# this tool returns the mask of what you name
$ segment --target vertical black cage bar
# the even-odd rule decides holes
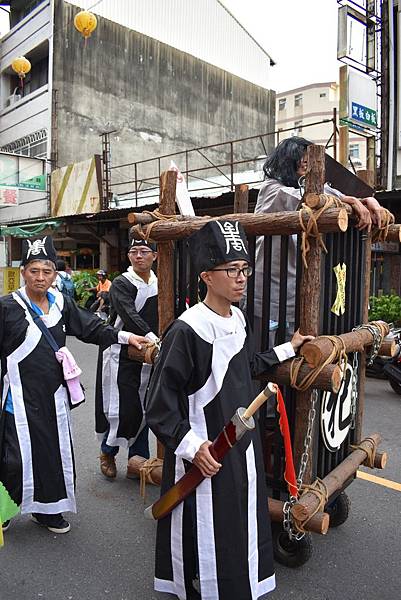
[[[261,350],[267,349],[269,345],[270,323],[271,284],[271,272],[272,250],[272,236],[264,236],[263,273],[264,274],[263,281],[262,304],[262,321],[261,326],[262,330],[261,339]]]
[[[277,336],[277,343],[281,344],[285,342],[287,325],[287,306],[288,272],[288,256],[289,236],[281,236],[280,253],[280,280],[279,303],[279,316]]]

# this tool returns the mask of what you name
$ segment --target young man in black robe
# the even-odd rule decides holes
[[[257,430],[247,433],[229,452],[221,465],[215,461],[208,449],[211,443],[240,406],[247,406],[253,398],[252,374],[256,375],[291,357],[303,342],[312,338],[295,333],[292,341],[260,354],[253,354],[246,318],[240,310],[231,304],[240,300],[245,291],[247,278],[252,273],[245,235],[238,222],[212,221],[188,239],[191,259],[207,288],[206,299],[185,312],[172,324],[164,338],[151,380],[147,398],[146,415],[149,426],[165,447],[162,494],[183,476],[190,462],[195,464],[206,478],[189,498],[178,506],[168,517],[158,521],[155,590],[172,593],[182,600],[201,598],[205,600],[256,600],[275,588],[270,526],[260,434]],[[199,576],[200,593],[194,588],[192,581]]]
[[[99,355],[96,391],[96,431],[101,440],[100,467],[103,474],[109,478],[115,478],[117,472],[115,458],[120,446],[128,449],[127,477],[133,477],[133,469],[130,460],[136,455],[149,458],[148,430],[143,413],[143,402],[149,379],[151,367],[129,359],[127,349],[116,343],[100,350]],[[114,279],[110,290],[111,308],[111,322],[117,330],[124,329],[133,333],[144,336],[149,341],[157,340],[158,327],[157,278],[152,269],[153,264],[157,257],[155,245],[142,240],[133,239],[127,255],[131,265],[126,272]]]
[[[16,504],[21,505],[21,513],[31,513],[34,521],[55,533],[67,533],[71,525],[63,518],[62,511],[76,512],[75,489],[75,473],[70,420],[70,406],[84,400],[78,378],[70,376],[80,372],[72,356],[65,347],[66,335],[74,335],[83,342],[98,344],[116,343],[140,345],[144,338],[106,326],[98,317],[78,307],[74,300],[51,287],[56,277],[56,254],[50,235],[40,239],[23,241],[22,274],[26,285],[15,292],[0,298],[1,409],[0,416],[0,479]]]

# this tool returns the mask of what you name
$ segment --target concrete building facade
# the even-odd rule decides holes
[[[135,20],[128,15],[131,2],[104,0],[92,10],[99,13],[97,29],[86,42],[73,25],[75,15],[86,2],[74,3],[63,0],[10,0],[11,28],[0,42],[0,151],[47,159],[48,170],[85,160],[102,153],[102,133],[110,132],[112,164],[118,165],[188,149],[273,131],[275,124],[275,95],[268,87],[268,74],[273,61],[218,0],[163,0],[163,11],[159,15],[154,1],[140,3],[145,14],[140,21],[141,31],[134,30]],[[75,226],[71,219],[59,229],[61,250],[77,250],[81,245],[100,254],[100,263],[117,269],[125,238],[116,233],[122,227],[116,211],[102,221],[98,218],[94,227]],[[160,40],[161,34],[150,28],[150,23],[161,32],[163,15],[176,14],[186,34]],[[22,85],[11,67],[13,58],[25,54],[33,67]],[[52,218],[46,201],[29,213],[29,220]],[[220,147],[211,158],[223,162],[230,160],[228,147]],[[16,210],[15,224],[28,221],[28,212],[22,207]],[[247,156],[257,156],[261,150],[255,141],[255,149],[246,148]],[[217,18],[221,20],[222,39],[218,40],[215,28]],[[274,137],[266,141],[266,149],[270,151]],[[167,21],[165,30],[171,29]]]
[[[66,1],[83,9],[90,10],[107,19],[152,38],[264,88],[270,88],[270,67],[275,63],[270,56],[228,10],[221,0],[102,0],[96,3],[92,0],[68,0]]]
[[[220,46],[216,51],[216,66],[191,54],[190,34],[186,22],[187,39],[173,40],[180,49],[120,24],[122,11],[117,11],[113,2],[115,16],[107,12],[108,18],[98,17],[98,27],[86,44],[72,23],[78,7],[62,0],[46,0],[37,3],[29,13],[18,21],[13,17],[14,26],[1,41],[0,74],[0,148],[7,152],[15,152],[52,159],[59,166],[88,158],[100,149],[100,135],[105,131],[115,130],[114,147],[116,163],[169,153],[185,148],[210,144],[274,129],[274,94],[267,89],[267,75],[270,68],[271,59],[216,0],[190,1],[192,12],[192,30],[198,34],[207,23],[198,19],[206,10],[218,7],[225,18],[236,31],[243,47],[247,43],[250,49],[243,59],[240,71],[245,73],[257,57],[264,66],[262,87],[218,66],[224,63]],[[23,90],[11,66],[12,60],[19,55],[24,55],[32,62],[32,69],[26,78]],[[150,1],[147,10],[149,23],[156,10]],[[231,58],[232,44],[225,46],[226,55]],[[199,38],[197,55],[205,55]],[[208,48],[208,37],[204,31],[203,49]],[[99,6],[99,11],[111,5],[105,0]],[[166,0],[164,4],[177,4],[176,0]]]
[[[298,135],[306,138],[317,144],[326,145],[333,134],[333,108],[339,109],[339,85],[335,82],[320,82],[279,93],[276,97],[276,127],[279,132],[279,139],[285,139],[293,135]],[[349,142],[350,156],[355,169],[364,169],[366,165],[366,139],[351,132]],[[328,148],[329,153],[333,156],[333,148]]]
[[[55,47],[53,67],[53,86],[57,91],[57,105],[55,110],[58,133],[57,147],[58,163],[62,165],[95,153],[99,148],[99,135],[108,130],[116,131],[112,136],[113,163],[117,164],[173,152],[194,146],[203,146],[274,129],[274,93],[145,35],[123,27],[115,22],[100,17],[97,30],[84,48],[71,24],[77,8],[72,5],[59,1],[55,17]],[[69,132],[69,144],[63,144],[60,132]]]

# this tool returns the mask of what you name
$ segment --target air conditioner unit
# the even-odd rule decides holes
[[[11,106],[17,102],[21,99],[21,95],[17,94],[13,94],[9,96],[6,101],[6,107],[7,107]]]

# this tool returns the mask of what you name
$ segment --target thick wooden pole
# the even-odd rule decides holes
[[[157,244],[158,256],[157,265],[158,287],[158,302],[159,334],[160,338],[175,316],[174,311],[174,246],[172,241],[166,241]],[[175,214],[176,185],[177,177],[176,171],[164,171],[160,177],[160,189],[159,212],[165,215],[171,215]],[[164,459],[164,446],[157,440],[157,458]]]
[[[318,194],[308,193],[310,194],[305,195],[303,200],[306,205],[313,209],[321,208],[325,202],[325,198]],[[390,241],[401,242],[401,228],[400,224],[391,224],[388,228],[386,237],[386,241]],[[351,220],[357,219],[350,205],[345,204],[344,207],[348,214]]]
[[[174,251],[173,242],[168,241],[158,242],[157,250],[158,250],[157,272],[158,278],[158,303],[159,325],[159,335],[161,336],[170,323],[174,320]],[[165,215],[171,215],[175,214],[176,183],[177,175],[176,171],[164,171],[160,177],[160,195],[159,212]]]
[[[394,224],[389,226],[388,232],[387,234],[386,241],[390,241],[401,242],[401,226],[398,224]]]
[[[244,184],[235,185],[234,204],[234,213],[248,213],[249,193],[249,189],[248,185]]]
[[[300,353],[305,359],[310,367],[316,367],[327,359],[332,351],[333,347],[333,343],[327,337],[323,336],[305,344],[301,349]],[[347,354],[354,351],[363,352],[365,348],[372,345],[373,341],[373,336],[369,330],[361,329],[363,330],[354,331],[336,336],[342,340]],[[394,354],[396,345],[394,341],[392,344],[384,344],[382,353],[390,352],[390,356]],[[388,323],[382,322],[382,329],[384,336],[388,335],[389,331]]]
[[[320,373],[313,385],[315,388],[336,393],[339,391],[342,379],[342,373],[340,368],[336,365],[332,364],[333,365],[327,365]],[[282,385],[290,385],[290,377],[291,361],[285,361],[285,362],[269,370],[265,375],[263,374],[259,375],[257,379],[268,381]],[[299,380],[303,380],[306,376],[310,374],[311,370],[306,364],[301,367],[299,375]]]
[[[347,167],[349,160],[349,129],[347,125],[340,125],[339,130],[339,161],[343,166]]]
[[[329,499],[335,492],[340,491],[348,480],[354,476],[359,466],[363,464],[367,457],[367,452],[371,451],[372,442],[363,440],[360,444],[361,448],[366,448],[366,451],[363,449],[354,450],[347,458],[336,467],[322,480],[326,487]],[[307,492],[300,497],[297,505],[302,505],[306,510],[311,515],[319,506],[319,501],[315,494]],[[380,444],[381,438],[379,434],[375,433],[369,437],[374,441],[376,447]]]
[[[378,354],[379,356],[394,357],[398,351],[398,346],[395,340],[386,340],[384,341],[383,341],[380,347]]]
[[[339,365],[330,364],[323,369],[317,378],[313,385],[318,389],[337,393],[340,389],[342,378],[342,373]],[[262,381],[271,382],[283,385],[290,385],[290,379],[291,361],[289,360],[269,370],[268,372],[260,374],[257,378]],[[154,363],[158,353],[158,349],[154,343],[150,343],[142,346],[141,351],[132,346],[128,346],[128,355],[131,360],[150,364]],[[299,380],[302,380],[310,374],[311,370],[305,363],[301,368],[299,374]]]
[[[203,227],[206,223],[212,220],[238,220],[243,226],[248,235],[287,235],[298,234],[302,232],[299,211],[288,211],[290,212],[266,213],[262,214],[244,213],[230,214],[223,217],[178,217],[173,221],[166,221],[154,219],[150,214],[131,213],[130,221],[138,224],[131,227],[131,235],[140,236],[137,227],[139,226],[142,233],[147,234],[147,224],[153,223],[150,235],[150,239],[157,242],[172,240],[184,239]],[[330,208],[321,215],[318,222],[319,231],[324,233],[331,232],[343,232],[347,230],[348,224],[348,209],[344,208]],[[309,215],[305,212],[304,217],[305,226],[309,221]]]
[[[324,535],[328,532],[330,518],[328,513],[318,512],[312,518],[305,526],[305,530]],[[268,497],[268,506],[271,519],[274,522],[283,522],[284,513],[283,512],[284,502]],[[307,520],[309,515],[304,508],[304,520]]]
[[[319,334],[321,274],[321,250],[315,238],[310,240],[310,250],[308,256],[308,268],[302,267],[300,290],[300,332],[305,335],[312,335],[316,336]],[[325,169],[325,155],[324,146],[312,145],[307,148],[308,168],[305,184],[305,194],[322,194],[324,189]],[[311,391],[297,393],[294,444],[295,464],[299,467],[301,458],[304,448],[304,443],[308,425],[308,416],[311,403]],[[311,466],[313,462],[313,442],[310,447],[309,460],[303,482],[308,484],[311,480]]]

